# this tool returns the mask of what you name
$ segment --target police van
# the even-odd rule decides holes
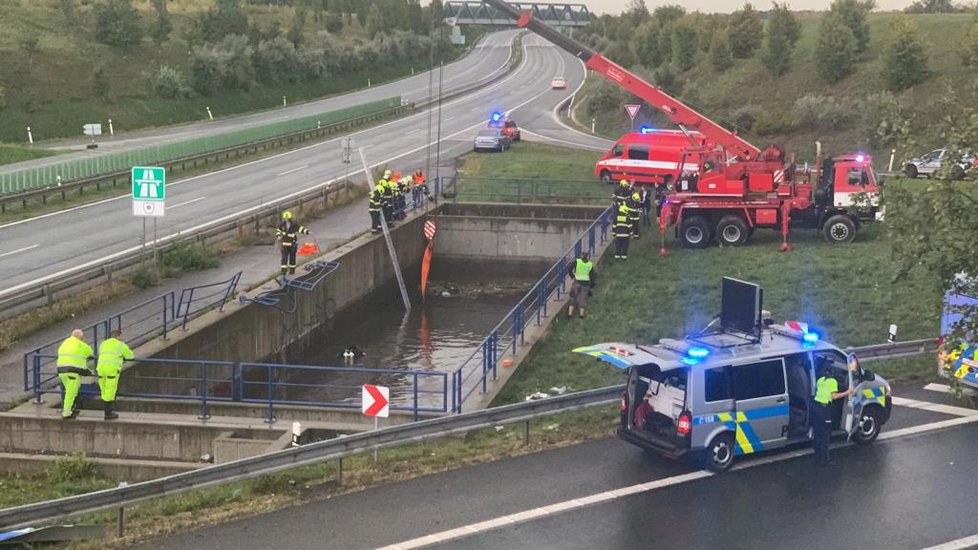
[[[791,322],[777,326],[760,311],[762,289],[756,285],[725,277],[723,289],[723,312],[705,330],[681,340],[663,339],[656,345],[606,343],[574,349],[627,371],[627,388],[621,399],[619,437],[632,444],[672,458],[687,457],[702,461],[711,471],[729,470],[736,457],[812,440],[811,410],[816,381],[825,367],[838,382],[840,392],[854,386],[853,396],[832,401],[832,430],[834,435],[846,435],[862,445],[873,442],[890,416],[892,406],[889,383],[860,365],[856,357],[821,339],[806,324]]]

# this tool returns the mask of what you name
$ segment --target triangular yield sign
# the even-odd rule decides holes
[[[640,109],[640,105],[630,104],[625,105],[626,110],[630,118],[630,119],[634,120],[636,116]]]

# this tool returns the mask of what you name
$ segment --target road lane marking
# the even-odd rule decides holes
[[[175,204],[166,208],[167,210],[171,210],[193,203],[203,200],[207,198],[206,196],[202,196],[194,199]]]
[[[0,254],[0,258],[8,256],[29,250],[36,248],[40,245],[38,243],[33,245],[29,246],[8,252]]]
[[[38,278],[15,286],[0,290],[0,296],[5,296],[19,291],[24,288],[64,276],[126,255],[142,249],[142,245],[137,245],[53,274]],[[264,203],[210,221],[160,238],[147,244],[153,244],[164,243],[178,238],[186,234],[201,230],[256,211],[266,207]],[[327,188],[334,183],[345,178],[341,176],[270,200],[270,203],[285,201],[321,188]],[[439,142],[436,140],[410,150],[396,154],[392,157],[375,163],[370,168],[375,168],[420,151]],[[441,141],[445,141],[483,126],[486,121],[482,121],[443,137]],[[528,56],[524,56],[522,64],[512,74],[495,85],[498,86],[513,78],[525,65]],[[533,101],[549,91],[549,90],[530,98],[511,109],[516,109]],[[360,173],[363,169],[351,172],[350,176]],[[491,88],[485,88],[480,92],[475,92],[475,96]]]
[[[978,410],[923,401],[893,396],[892,399],[894,405],[947,414],[957,416],[967,416],[978,415]]]
[[[497,528],[562,513],[612,501],[636,494],[674,486],[714,476],[712,472],[703,470],[688,473],[594,494],[514,513],[393,544],[383,547],[379,550],[405,550],[419,548],[484,532]],[[880,434],[878,440],[882,441],[900,438],[978,422],[978,415],[973,415],[914,426]],[[735,464],[731,471],[739,471],[813,454],[813,449],[807,448],[757,458]],[[844,442],[832,446],[832,450],[853,445],[853,443]],[[945,550],[964,548],[968,546],[938,547]],[[959,543],[953,540],[950,544]]]
[[[603,152],[607,150],[606,148],[580,143],[570,141],[552,137],[533,132],[524,128],[522,131],[525,134],[539,138],[546,141],[562,143],[570,145],[576,148],[589,149]]]
[[[302,166],[294,168],[278,174],[275,176],[283,176],[308,168],[309,165],[302,165]]]
[[[388,126],[405,122],[427,114],[434,106],[430,106],[423,111],[379,125],[363,129],[335,139],[317,143],[222,169],[179,180],[166,185],[172,187],[193,181],[201,178],[214,176],[222,173],[247,167],[251,165],[272,160],[308,150],[314,148],[336,143],[347,137],[359,136],[367,132],[380,129]],[[126,194],[70,208],[0,225],[0,230],[10,227],[68,213],[118,200],[129,198],[131,196]],[[523,46],[524,54],[520,66],[507,76],[501,80],[481,89],[472,91],[457,99],[452,100],[442,105],[443,108],[467,101],[490,90],[500,87],[514,77],[525,67],[527,58],[525,45]],[[491,75],[503,68],[510,62],[507,58],[501,65],[485,74]],[[316,185],[305,190],[307,191],[320,186]]]
[[[950,391],[950,386],[944,384],[928,383],[923,389],[936,392],[947,393]]]
[[[966,537],[941,544],[924,549],[925,550],[964,550],[978,546],[978,535],[975,535]]]
[[[422,131],[422,128],[417,128],[413,130],[411,130],[409,131],[404,134],[405,136],[410,135],[412,135],[421,131]]]

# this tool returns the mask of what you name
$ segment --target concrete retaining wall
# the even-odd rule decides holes
[[[97,464],[101,473],[111,479],[130,482],[143,481],[193,470],[206,465],[201,463],[189,463],[143,460],[100,458],[87,458]],[[14,453],[0,453],[0,474],[11,475],[35,475],[43,473],[54,467],[57,461],[65,458],[64,456],[50,455],[41,455]]]

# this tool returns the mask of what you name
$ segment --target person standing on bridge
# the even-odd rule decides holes
[[[383,187],[379,182],[369,194],[369,205],[368,209],[371,219],[371,232],[374,234],[381,232],[382,229],[381,220],[383,200]]]
[[[88,361],[94,359],[92,348],[83,340],[84,332],[80,329],[75,329],[68,338],[63,341],[57,352],[57,370],[58,376],[64,388],[64,395],[62,407],[62,418],[66,420],[77,418],[78,411],[75,405],[82,384],[81,377],[93,375],[87,365]]]
[[[98,382],[104,407],[104,420],[111,420],[117,419],[118,415],[114,410],[114,403],[119,383],[123,361],[134,360],[134,355],[131,349],[121,340],[122,331],[117,329],[111,332],[111,337],[103,341],[99,346],[97,365]]]
[[[579,310],[579,315],[582,320],[585,316],[587,300],[591,293],[591,289],[595,287],[596,273],[589,258],[589,253],[585,251],[568,267],[568,275],[574,279],[569,295],[570,301],[568,308],[567,319],[573,318],[575,307]]]
[[[613,197],[614,204],[617,206],[625,204],[631,194],[629,183],[627,180],[623,179],[619,181],[619,186],[614,190]]]
[[[821,375],[816,382],[816,390],[812,415],[813,437],[816,464],[822,466],[828,465],[830,460],[829,453],[829,448],[832,426],[832,401],[852,395],[853,391],[851,387],[842,392],[838,391],[838,382],[833,376],[833,369],[830,364],[824,362],[821,366]]]
[[[281,273],[283,276],[287,274],[294,274],[297,266],[298,234],[312,234],[308,229],[294,221],[292,211],[285,211],[282,215],[282,221],[277,230],[277,235],[279,242],[281,253]]]
[[[420,205],[423,198],[427,197],[430,201],[430,193],[427,188],[425,175],[421,168],[418,168],[412,176],[413,182],[412,193],[414,205]]]
[[[632,225],[629,216],[629,207],[623,203],[618,206],[615,222],[612,228],[612,232],[615,238],[616,249],[615,254],[615,259],[627,259],[629,243],[632,232]]]
[[[391,170],[385,170],[384,175],[377,184],[383,188],[382,202],[382,209],[385,220],[389,228],[393,226],[393,208],[394,192],[390,182],[392,175]]]
[[[641,205],[641,197],[639,192],[635,191],[626,203],[629,208],[629,220],[632,225],[632,238],[639,238],[640,229]]]

